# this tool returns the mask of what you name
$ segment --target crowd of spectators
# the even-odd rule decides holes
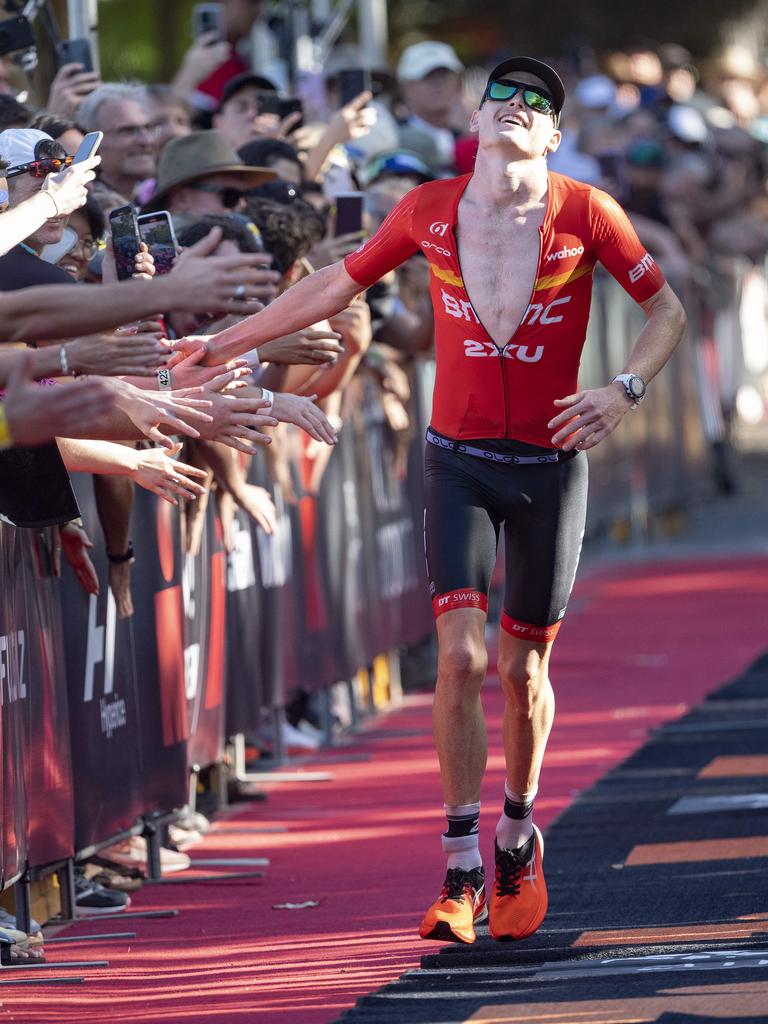
[[[406,47],[393,68],[368,68],[372,88],[343,97],[343,72],[362,63],[354,50],[331,55],[320,92],[304,97],[304,111],[280,107],[289,96],[261,68],[249,66],[237,44],[253,26],[231,20],[226,41],[213,34],[195,40],[171,83],[110,82],[74,63],[60,67],[46,96],[35,96],[8,58],[0,58],[0,158],[6,185],[0,192],[0,388],[0,516],[18,528],[52,529],[68,563],[89,594],[100,586],[88,553],[93,544],[105,544],[118,616],[131,616],[131,512],[135,484],[182,508],[188,551],[197,550],[205,502],[214,495],[228,545],[236,505],[270,533],[276,510],[269,492],[248,482],[248,460],[263,458],[291,501],[286,455],[292,433],[304,429],[320,449],[335,443],[356,374],[375,374],[383,387],[385,420],[404,439],[410,431],[408,363],[431,349],[433,331],[427,263],[418,255],[331,320],[262,345],[243,358],[214,366],[206,338],[262,307],[305,275],[352,252],[412,187],[432,179],[471,171],[476,146],[466,127],[488,73],[481,67],[465,67],[450,44],[427,40]],[[733,49],[701,67],[678,45],[642,46],[574,67],[559,65],[570,95],[562,118],[563,140],[550,168],[607,189],[626,207],[643,241],[672,279],[726,290],[722,268],[733,258],[762,261],[768,246],[765,145],[768,140],[768,76],[747,54]],[[133,257],[133,280],[117,281],[109,214],[126,206],[138,213],[169,211],[178,243],[176,257],[161,261],[143,242]],[[134,839],[103,852],[98,884],[80,869],[76,893],[81,910],[125,907],[130,884],[119,871],[147,867],[143,841]],[[103,537],[89,537],[80,520],[68,473],[93,473]],[[186,865],[182,850],[206,824],[199,817],[188,820],[163,856],[166,871]],[[39,932],[25,939],[3,918],[0,937],[18,959],[39,957]],[[363,193],[363,222],[342,230],[340,195]],[[104,133],[97,157],[70,164],[86,132]]]

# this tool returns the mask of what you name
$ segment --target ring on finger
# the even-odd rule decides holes
[[[237,285],[234,291],[233,296],[233,300],[243,300],[246,296],[246,286],[242,283]]]

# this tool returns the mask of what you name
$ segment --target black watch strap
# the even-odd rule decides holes
[[[107,557],[110,562],[118,564],[128,562],[134,558],[134,549],[132,541],[129,541],[127,549],[124,554],[113,554],[107,550]]]

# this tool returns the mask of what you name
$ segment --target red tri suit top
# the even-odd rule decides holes
[[[551,433],[546,424],[559,412],[553,401],[578,391],[578,371],[589,315],[594,267],[598,260],[638,303],[646,301],[666,283],[660,269],[641,244],[626,214],[607,193],[559,174],[549,172],[547,206],[540,234],[540,254],[533,292],[525,314],[507,344],[500,349],[486,332],[465,290],[458,255],[456,232],[458,204],[471,175],[427,183],[411,190],[384,221],[375,235],[343,262],[350,277],[366,288],[420,250],[430,263],[431,293],[435,319],[436,375],[431,423],[435,430],[455,440],[509,438],[551,448]]]

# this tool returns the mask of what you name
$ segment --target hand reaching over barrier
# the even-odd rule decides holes
[[[104,376],[130,375],[153,377],[158,368],[166,365],[170,355],[169,349],[156,334],[128,334],[119,332],[112,334],[89,335],[65,344],[66,362],[62,359],[62,370],[66,368],[71,372]]]
[[[129,476],[138,484],[172,504],[178,504],[178,497],[193,500],[205,493],[205,488],[195,481],[206,478],[205,471],[178,461],[171,458],[181,450],[180,442],[166,452],[158,448],[139,450],[128,449],[131,455]]]
[[[334,330],[309,328],[270,341],[259,347],[258,352],[260,361],[282,364],[303,364],[324,365],[333,363],[344,351],[341,342],[341,334]]]
[[[110,379],[116,398],[115,404],[147,438],[168,449],[174,448],[174,442],[159,429],[162,425],[172,432],[199,438],[199,424],[212,422],[213,418],[208,412],[212,402],[202,397],[202,388],[188,388],[183,390],[160,392],[138,389],[126,381]]]
[[[268,268],[271,258],[265,253],[239,253],[235,255],[212,255],[220,244],[222,237],[221,229],[215,226],[207,236],[185,250],[177,257],[173,270],[164,277],[164,284],[178,293],[167,307],[202,313],[221,312],[243,314],[251,314],[263,308],[263,300],[269,301],[276,293],[276,285],[280,275]]]
[[[30,373],[34,353],[22,353],[15,368],[8,376],[7,387],[0,414],[0,446],[14,444],[30,447],[44,443],[56,436],[65,436],[76,429],[97,425],[112,409],[115,398],[104,381],[81,382],[72,387],[58,387],[42,388],[33,382]],[[7,437],[3,438],[3,419]]]
[[[230,393],[209,392],[208,397],[212,403],[212,407],[209,411],[214,422],[200,426],[200,436],[207,440],[222,442],[246,454],[256,454],[255,444],[267,445],[272,441],[268,435],[259,433],[259,428],[276,426],[278,421],[275,415],[267,411],[269,403],[261,398],[242,398]]]
[[[285,393],[275,393],[271,411],[278,421],[292,423],[302,428],[315,439],[330,445],[335,445],[339,439],[332,425],[321,409],[316,405],[317,395],[303,396]]]

